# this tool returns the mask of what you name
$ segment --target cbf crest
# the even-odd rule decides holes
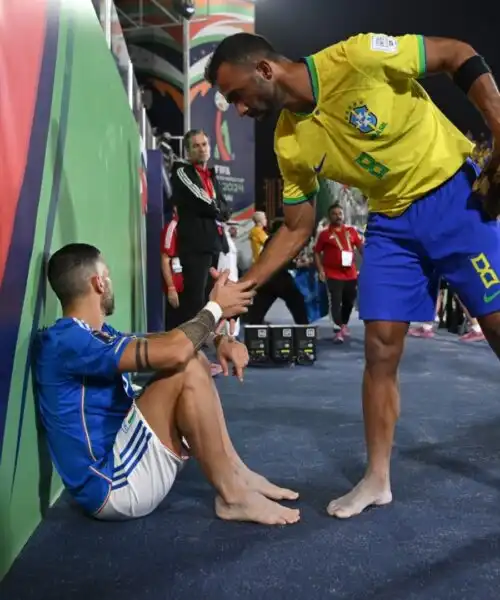
[[[361,133],[368,136],[373,139],[380,137],[388,124],[384,122],[379,124],[378,118],[368,107],[362,100],[349,106],[345,117],[347,122]]]

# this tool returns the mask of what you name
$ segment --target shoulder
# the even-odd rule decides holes
[[[191,167],[191,165],[188,161],[180,159],[173,162],[171,170],[172,175],[176,175],[180,172],[184,172],[185,171]]]
[[[82,343],[88,342],[92,336],[92,329],[85,323],[77,319],[69,318],[60,318],[51,326],[40,329],[36,338],[35,345],[35,355],[37,359],[43,357],[52,356],[56,358],[62,356],[77,347],[81,347]]]
[[[296,130],[301,117],[284,108],[280,115],[275,129],[274,140],[274,150],[277,157],[280,169],[284,176],[291,174],[296,171],[301,169],[304,159],[296,137]]]
[[[287,140],[287,136],[292,132],[294,132],[297,124],[297,115],[286,109],[283,109],[280,113],[275,129],[274,136],[274,140],[275,150],[279,150],[279,149]]]
[[[104,323],[101,332],[92,332],[94,335],[99,334],[105,334],[104,338],[107,342],[107,338],[111,338],[120,337],[124,335],[123,333],[116,329],[108,323]]]

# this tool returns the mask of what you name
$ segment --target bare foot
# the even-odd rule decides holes
[[[261,475],[252,471],[245,466],[243,476],[247,485],[253,490],[273,500],[297,500],[300,495],[296,492],[289,489],[280,487],[274,484]]]
[[[279,504],[268,499],[259,493],[252,491],[248,491],[238,503],[227,503],[219,496],[216,497],[215,504],[215,510],[218,517],[224,520],[230,520],[254,522],[266,525],[283,525],[292,524],[298,522],[300,518],[300,514],[298,510],[284,507]]]
[[[386,483],[373,477],[368,477],[362,479],[349,493],[337,499],[331,501],[327,508],[327,512],[332,516],[343,519],[358,515],[370,506],[376,505],[377,506],[388,504],[392,501],[392,495],[389,482]]]

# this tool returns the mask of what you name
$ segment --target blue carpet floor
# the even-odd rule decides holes
[[[356,325],[352,340],[342,348],[331,345],[329,329],[324,329],[319,362],[313,367],[248,371],[243,385],[232,379],[217,380],[234,443],[248,464],[281,484],[298,488],[303,521],[293,527],[275,528],[220,522],[213,517],[213,494],[192,461],[185,470],[167,501],[154,515],[143,520],[121,524],[93,522],[77,513],[64,498],[51,510],[0,588],[1,600],[87,600],[92,597],[108,600],[234,600],[238,599],[357,600],[497,600],[500,596],[500,437],[499,366],[484,343],[465,345],[446,333],[433,340],[409,339],[401,373],[402,411],[393,463],[394,504],[372,510],[353,520],[341,522],[326,516],[325,507],[331,498],[347,491],[363,472],[364,452],[360,400],[363,343],[361,325]]]

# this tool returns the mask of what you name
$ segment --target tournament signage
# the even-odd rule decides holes
[[[191,60],[190,79],[191,111],[191,127],[205,130],[211,141],[212,161],[226,198],[232,204],[233,218],[239,221],[249,219],[254,211],[255,189],[255,174],[254,147],[255,141],[254,124],[251,119],[241,118],[233,107],[228,105],[223,96],[208,85],[204,80],[204,71],[212,53],[219,42],[228,36],[240,32],[254,32],[255,7],[253,2],[242,0],[212,0],[206,18],[191,25]],[[202,7],[200,2],[199,15],[207,11],[206,6]]]
[[[205,96],[197,95],[191,105],[191,119],[192,127],[203,129],[208,135],[211,141],[212,157],[212,162],[225,197],[232,206],[233,218],[237,220],[249,219],[254,209],[255,182],[254,175],[255,168],[254,159],[254,126],[253,121],[239,117],[236,111],[232,106],[228,106],[222,94],[210,88]]]

